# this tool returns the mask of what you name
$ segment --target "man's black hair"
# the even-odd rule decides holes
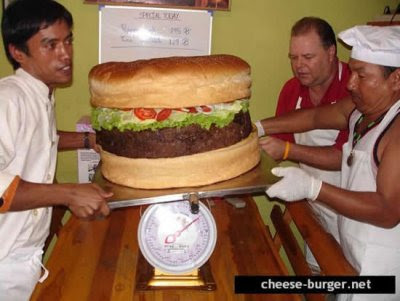
[[[300,35],[305,34],[311,31],[315,31],[318,35],[324,48],[326,49],[333,45],[337,48],[337,46],[335,34],[330,24],[326,21],[320,18],[314,17],[304,17],[296,22],[293,26],[291,30],[291,36],[296,36]]]
[[[69,11],[63,6],[57,2],[52,0],[14,0],[8,5],[3,14],[1,26],[4,48],[8,59],[13,66],[14,70],[20,67],[19,63],[13,59],[9,52],[9,45],[12,44],[18,49],[29,55],[29,51],[27,46],[27,42],[30,38],[41,30],[59,21],[63,21],[71,28],[73,25],[73,18]]]

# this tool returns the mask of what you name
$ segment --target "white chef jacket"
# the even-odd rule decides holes
[[[392,295],[367,295],[363,294],[351,295],[340,295],[338,300],[356,301],[361,300],[368,300],[391,301],[400,300],[400,225],[390,229],[381,228],[370,224],[361,222],[339,215],[338,220],[340,243],[346,258],[361,275],[396,275],[396,294]],[[393,119],[400,111],[400,99],[391,108],[387,113],[383,120],[358,141],[354,148],[354,152],[353,161],[351,166],[347,166],[347,159],[351,152],[354,128],[354,126],[361,114],[357,109],[352,113],[349,124],[350,126],[349,141],[343,145],[342,170],[341,188],[354,191],[376,191],[376,184],[377,168],[374,161],[373,155],[375,143],[380,135],[388,126]]]
[[[13,179],[15,175],[19,175],[23,180],[36,183],[52,183],[55,175],[58,138],[56,128],[54,110],[54,95],[49,96],[49,87],[20,68],[11,76],[6,77],[0,80],[0,196],[5,191]],[[2,263],[6,263],[17,254],[36,253],[40,252],[48,235],[51,216],[51,208],[42,208],[24,211],[0,213],[0,280],[2,273]],[[16,278],[20,276],[12,275],[10,270],[10,278]]]

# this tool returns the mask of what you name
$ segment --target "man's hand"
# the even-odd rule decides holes
[[[100,154],[102,149],[101,145],[97,144],[94,144],[93,149],[94,151]]]
[[[296,167],[279,167],[271,169],[271,172],[275,175],[279,177],[283,177],[280,181],[276,183],[266,190],[267,195],[272,198],[275,197],[289,202],[292,201],[296,201],[304,199],[308,199],[314,201],[318,196],[322,185],[322,181],[311,176],[307,173],[301,169]]]
[[[100,145],[96,143],[96,133],[89,133],[88,137],[89,139],[89,143],[90,149],[92,149],[98,153],[102,152],[101,151],[101,147]]]
[[[81,218],[86,218],[100,215],[105,216],[109,215],[110,211],[106,199],[111,197],[114,194],[111,192],[106,192],[96,184],[90,184],[77,184],[73,185],[69,191],[68,200],[69,200],[67,205],[74,215]]]
[[[259,144],[263,150],[275,160],[282,160],[285,150],[285,141],[284,141],[280,139],[268,136],[260,139],[259,140]]]

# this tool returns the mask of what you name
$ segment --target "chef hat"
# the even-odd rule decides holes
[[[344,42],[350,46],[352,46],[351,58],[366,62],[384,66],[400,67],[400,26],[374,26],[362,25],[360,26],[356,26],[341,32],[338,36]]]

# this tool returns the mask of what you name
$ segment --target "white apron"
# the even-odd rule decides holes
[[[314,130],[302,133],[298,133],[294,134],[296,144],[311,146],[329,146],[334,145],[339,132],[338,130]],[[325,230],[331,234],[338,242],[339,240],[337,221],[337,213],[317,200],[309,203],[312,208],[315,215]],[[300,168],[301,168],[311,175],[325,182],[335,186],[340,186],[340,171],[331,171],[318,169],[305,164],[299,163]],[[306,244],[305,251],[306,259],[312,270],[317,273],[320,271],[316,260]],[[300,105],[302,100],[300,96],[297,102],[296,109],[300,108]]]
[[[390,229],[387,229],[356,221],[343,216],[339,216],[338,221],[340,241],[344,254],[348,260],[359,273],[361,275],[396,275],[396,295],[368,295],[364,294],[350,295],[340,295],[337,300],[349,300],[353,301],[362,300],[380,300],[378,301],[400,300],[400,225]],[[373,150],[375,143],[379,136],[393,119],[399,110],[400,106],[400,101],[397,101],[388,112],[382,121],[357,142],[354,148],[353,164],[349,167],[347,164],[347,159],[351,151],[353,133],[355,124],[362,113],[354,111],[350,118],[350,126],[349,141],[343,146],[342,169],[342,176],[341,185],[343,189],[355,191],[376,191],[376,168],[373,157]]]

